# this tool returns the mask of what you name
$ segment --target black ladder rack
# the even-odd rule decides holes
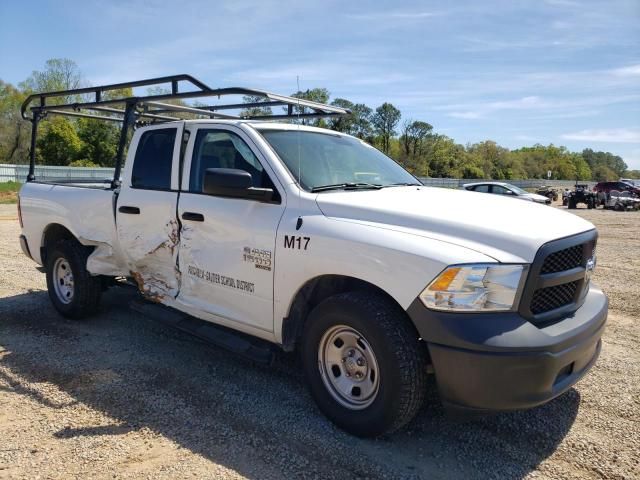
[[[119,186],[120,172],[129,129],[138,125],[181,120],[181,118],[167,115],[187,114],[191,116],[219,119],[286,120],[332,117],[350,114],[348,109],[283,95],[274,94],[266,91],[239,87],[233,87],[213,89],[202,82],[187,74],[183,74],[121,83],[60,91],[35,93],[27,97],[21,107],[22,118],[32,123],[30,166],[27,181],[34,181],[36,139],[38,122],[49,115],[58,115],[88,118],[123,123],[117,153],[112,188]],[[229,96],[233,95],[249,96],[265,100],[246,103],[237,103],[193,106],[164,103],[163,100],[180,100]],[[120,98],[113,98],[104,94],[114,93],[127,88],[163,86],[168,84],[172,85],[170,92]],[[273,106],[286,106],[286,113],[270,115],[234,115],[220,112],[220,110],[230,110]],[[67,104],[69,98],[75,100]]]

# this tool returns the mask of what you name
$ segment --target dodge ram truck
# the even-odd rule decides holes
[[[596,262],[597,231],[591,223],[575,215],[531,202],[520,202],[475,192],[425,187],[397,163],[362,140],[343,133],[302,124],[299,111],[311,110],[310,117],[349,114],[338,109],[264,92],[266,105],[285,105],[290,123],[220,114],[222,107],[193,107],[157,102],[172,95],[121,99],[122,111],[99,95],[118,85],[83,89],[81,94],[95,93],[95,100],[80,106],[124,124],[118,154],[124,156],[127,127],[134,128],[123,167],[110,184],[56,183],[36,179],[33,168],[19,195],[22,250],[45,269],[51,303],[62,316],[80,320],[95,313],[108,279],[130,279],[144,298],[194,318],[299,353],[312,396],[323,413],[338,426],[357,436],[377,436],[394,431],[409,423],[423,405],[429,375],[433,374],[440,398],[448,411],[477,414],[529,408],[548,402],[569,389],[591,369],[599,354],[609,304],[606,295],[590,281]],[[47,105],[48,97],[69,92],[32,95],[23,108],[35,129],[47,114],[82,115],[77,103]],[[201,85],[205,94],[217,95],[221,92]],[[176,118],[181,108],[191,119]]]

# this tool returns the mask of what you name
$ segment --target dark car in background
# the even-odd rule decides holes
[[[600,182],[596,184],[593,190],[596,193],[599,205],[604,205],[608,195],[613,191],[622,192],[629,192],[635,196],[640,197],[640,188],[630,183],[619,181],[612,181],[608,182]]]

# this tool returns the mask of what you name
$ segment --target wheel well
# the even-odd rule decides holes
[[[51,224],[46,227],[43,235],[43,239],[40,254],[41,252],[41,260],[44,265],[46,262],[47,251],[49,247],[61,240],[77,240],[75,236],[65,227],[59,224]]]
[[[369,291],[384,295],[391,300],[401,308],[399,304],[386,292],[373,284],[357,278],[339,275],[324,275],[310,280],[298,290],[290,308],[288,316],[283,319],[282,334],[282,348],[286,351],[294,351],[300,339],[306,319],[311,311],[320,303],[327,298],[337,294],[352,291]]]

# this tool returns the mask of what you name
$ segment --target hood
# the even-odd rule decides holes
[[[398,230],[466,247],[492,257],[501,262],[531,262],[540,246],[550,241],[584,232],[595,228],[591,223],[573,214],[531,202],[518,202],[496,195],[452,189],[424,187],[394,187],[377,190],[343,191],[319,193],[315,200],[325,216],[335,219],[366,223],[377,227]]]
[[[548,197],[542,195],[531,193],[530,193],[521,196],[524,197],[529,198],[536,202],[546,203],[549,199]]]

